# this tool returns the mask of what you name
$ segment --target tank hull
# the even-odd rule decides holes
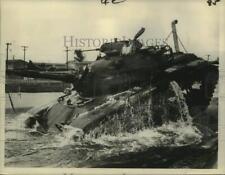
[[[156,125],[162,125],[164,122],[182,120],[188,121],[189,115],[187,106],[183,95],[177,83],[171,82],[167,91],[159,92],[154,88],[150,86],[143,88],[138,87],[130,89],[114,95],[97,97],[98,98],[82,98],[79,94],[75,93],[63,98],[59,98],[57,102],[48,105],[39,109],[30,111],[32,115],[26,122],[27,127],[33,128],[35,124],[38,124],[37,131],[42,133],[53,132],[63,132],[64,126],[68,126],[81,129],[84,133],[88,133],[108,121],[115,120],[115,116],[119,116],[120,120],[125,120],[128,124],[134,115],[140,119],[148,121],[151,119],[151,124]],[[132,131],[132,127],[136,126],[131,125],[127,127],[127,131]],[[177,112],[176,116],[172,113]],[[130,116],[127,116],[128,112]]]

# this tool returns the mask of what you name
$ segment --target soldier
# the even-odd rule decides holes
[[[126,41],[122,48],[121,53],[121,55],[132,55],[130,54],[134,53],[134,45],[133,41],[129,40],[130,41]]]

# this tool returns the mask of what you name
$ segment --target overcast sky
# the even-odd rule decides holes
[[[174,18],[179,20],[177,27],[179,36],[188,51],[195,53],[199,56],[205,57],[208,54],[218,57],[219,55],[218,51],[219,47],[219,20],[221,4],[209,7],[205,0],[127,0],[126,2],[116,5],[102,5],[99,0],[8,0],[3,0],[1,3],[1,36],[2,50],[1,57],[5,58],[5,53],[6,47],[4,43],[11,42],[10,53],[10,60],[14,54],[16,58],[23,58],[23,52],[21,46],[25,45],[29,46],[27,53],[27,57],[33,61],[40,62],[65,62],[64,36],[68,37],[73,36],[74,39],[85,38],[96,39],[109,39],[117,37],[120,38],[124,36],[131,39],[141,27],[145,27],[147,31],[140,37],[146,40],[151,38],[156,39],[164,38],[171,32],[171,22]],[[70,56],[70,60],[74,59],[71,51]],[[172,41],[170,38],[169,42],[172,46]],[[86,44],[84,48],[88,47]]]

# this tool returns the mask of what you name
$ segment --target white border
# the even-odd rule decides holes
[[[0,115],[0,161],[0,174],[75,174],[108,174],[106,175],[113,174],[144,174],[142,175],[149,174],[225,174],[225,60],[224,62],[225,57],[225,53],[220,52],[225,49],[225,43],[224,39],[225,37],[222,31],[225,29],[225,21],[224,17],[225,15],[224,10],[225,4],[224,0],[220,0],[222,1],[217,4],[220,6],[220,37],[219,46],[220,56],[220,60],[219,91],[219,96],[218,94],[219,100],[219,135],[218,164],[218,169],[124,169],[106,168],[108,169],[100,168],[5,168],[4,165],[5,132],[4,133],[5,113],[5,87],[4,83],[5,81],[4,77],[5,67],[4,55],[2,55],[2,51],[0,54]],[[0,43],[1,50],[5,47],[5,43]],[[0,26],[1,26],[1,21],[2,11],[0,7]],[[0,40],[2,34],[0,29]],[[2,0],[0,0],[0,6],[1,7]],[[201,1],[207,1],[203,0]]]

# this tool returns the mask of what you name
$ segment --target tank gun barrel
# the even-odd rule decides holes
[[[94,49],[88,49],[84,50],[78,49],[74,50],[74,54],[75,54],[78,56],[74,58],[76,59],[76,60],[80,62],[82,62],[84,60],[85,56],[84,57],[83,52],[95,51],[99,51],[100,49],[101,48],[96,48]]]
[[[134,37],[134,40],[136,40],[145,32],[145,28],[142,27],[136,34]]]
[[[95,51],[99,51],[101,49],[99,48],[94,48],[96,49],[91,49],[81,50],[77,50],[83,52]]]

